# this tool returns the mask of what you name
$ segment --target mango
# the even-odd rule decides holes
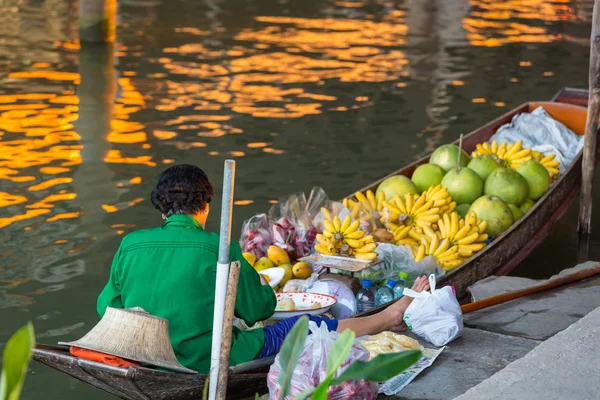
[[[306,279],[311,276],[313,270],[311,266],[311,265],[306,262],[296,262],[298,263],[294,264],[292,268],[293,276],[298,279]]]
[[[263,257],[257,261],[254,265],[254,269],[258,272],[269,268],[273,268],[275,266],[272,261],[268,258],[267,257]]]
[[[286,251],[279,247],[274,245],[270,245],[267,251],[267,256],[276,266],[280,266],[284,264],[290,264],[290,260],[289,256]]]
[[[256,262],[256,257],[254,254],[246,252],[242,253],[242,255],[251,266],[253,266]]]

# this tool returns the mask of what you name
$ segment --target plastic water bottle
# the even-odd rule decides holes
[[[374,307],[375,303],[375,294],[371,287],[372,284],[370,280],[362,280],[362,287],[357,294],[357,308],[358,312],[366,311]]]
[[[394,299],[397,299],[402,297],[403,295],[403,291],[406,286],[406,280],[408,276],[405,272],[401,272],[400,271],[398,280],[396,281],[396,285],[393,290],[394,294]]]
[[[377,306],[388,303],[394,299],[394,295],[393,291],[395,286],[396,286],[396,282],[392,280],[387,280],[386,286],[380,288],[377,292],[375,296],[375,305]]]

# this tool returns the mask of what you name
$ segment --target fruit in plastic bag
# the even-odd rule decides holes
[[[269,226],[266,214],[258,214],[245,221],[242,227],[242,231],[240,237],[240,246],[243,252],[251,253],[258,259],[266,255],[267,248],[271,243],[271,237],[269,231]]]
[[[284,399],[291,400],[311,386],[316,387],[327,377],[327,362],[332,345],[339,335],[337,332],[329,332],[324,322],[319,328],[315,322],[309,321],[309,329],[311,333],[307,338],[305,345],[293,373],[288,396]],[[377,398],[378,387],[376,383],[363,380],[346,381],[339,385],[330,386],[327,393],[327,400],[346,400],[350,399],[373,400]],[[279,355],[277,355],[268,373],[267,380],[270,398],[280,400],[281,387],[279,385],[279,377],[282,372]],[[354,343],[348,357],[342,364],[335,374],[336,378],[354,362],[359,360],[367,362],[370,353],[359,344]]]

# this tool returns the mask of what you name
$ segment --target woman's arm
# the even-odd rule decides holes
[[[240,261],[241,265],[237,294],[236,298],[235,315],[239,318],[243,319],[249,327],[257,322],[267,319],[273,315],[277,302],[274,290],[270,286],[262,284],[260,275],[254,269],[245,259],[242,255],[241,249],[236,242],[231,242],[231,261]]]
[[[119,248],[114,258],[112,263],[108,282],[98,298],[97,303],[97,311],[100,317],[102,318],[108,307],[119,308],[124,308],[121,298],[121,291],[118,276],[118,269],[120,264],[121,248]]]

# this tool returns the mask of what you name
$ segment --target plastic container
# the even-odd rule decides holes
[[[409,276],[404,272],[400,272],[399,275],[397,282],[396,280],[396,285],[393,290],[394,295],[394,299],[398,299],[402,297],[403,295],[403,291],[406,286],[406,280]]]
[[[372,282],[369,280],[362,280],[362,287],[357,294],[356,298],[357,300],[357,309],[358,313],[369,310],[375,306],[375,294],[372,289]]]
[[[377,306],[388,303],[394,299],[394,293],[393,291],[396,285],[395,281],[388,279],[385,286],[378,290],[375,296],[375,305]]]

